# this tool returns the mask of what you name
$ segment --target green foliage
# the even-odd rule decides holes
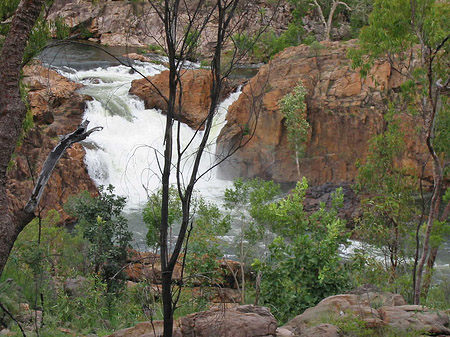
[[[304,30],[301,24],[294,23],[290,23],[287,29],[278,36],[273,30],[269,29],[265,32],[258,36],[249,37],[247,34],[236,34],[233,38],[236,47],[241,53],[245,52],[252,60],[254,62],[266,62],[272,58],[272,57],[286,48],[292,46],[296,46],[305,41],[304,38],[305,37]]]
[[[236,48],[241,52],[247,52],[251,50],[252,49],[255,42],[248,34],[242,33],[235,33],[237,34],[233,35],[232,40]]]
[[[11,253],[3,274],[13,277],[23,288],[23,292],[31,302],[32,298],[33,284],[29,282],[29,278],[34,279],[37,275],[44,274],[48,276],[57,272],[58,275],[69,276],[73,274],[76,270],[81,270],[85,269],[85,256],[83,255],[85,244],[81,236],[77,234],[71,234],[64,228],[57,226],[60,220],[59,215],[56,211],[49,211],[47,217],[42,220],[40,225],[38,219],[34,219],[22,232],[17,240]],[[9,276],[2,276],[3,280]]]
[[[352,312],[345,312],[341,315],[335,315],[318,317],[313,324],[326,323],[338,326],[340,335],[347,337],[418,337],[423,336],[424,331],[411,329],[401,329],[389,326],[387,326],[372,328],[367,327],[367,322],[362,319],[356,314]]]
[[[447,278],[441,282],[432,286],[429,291],[429,293],[424,304],[422,304],[426,306],[434,309],[445,310],[449,310],[450,296],[450,280]]]
[[[27,110],[25,117],[22,123],[22,131],[19,137],[17,144],[18,146],[22,145],[23,140],[26,135],[31,128],[33,128],[34,124],[33,115],[29,105],[28,98],[28,87],[23,84],[24,83],[19,83],[19,87],[21,99],[25,105]]]
[[[23,59],[23,63],[27,63],[33,59],[42,49],[47,43],[49,39],[50,35],[50,26],[49,22],[41,20],[37,21],[32,31],[26,47]]]
[[[133,288],[127,288],[119,293],[108,293],[109,285],[99,276],[91,273],[90,263],[88,256],[90,242],[85,239],[81,230],[74,230],[70,231],[58,225],[60,219],[57,211],[49,211],[47,217],[41,221],[40,227],[38,219],[33,220],[19,235],[0,280],[0,302],[5,305],[12,314],[16,316],[26,314],[19,307],[19,303],[29,303],[31,310],[29,314],[34,315],[34,310],[44,310],[44,327],[39,329],[39,336],[64,336],[60,329],[65,328],[73,331],[73,335],[82,336],[89,334],[102,335],[107,335],[118,329],[126,328],[149,319],[141,308],[155,302],[145,283],[140,284]],[[88,280],[82,286],[83,291],[78,295],[68,296],[63,289],[64,280],[83,274]],[[0,309],[0,324],[5,324],[13,332],[21,336],[17,327]],[[41,303],[41,294],[43,299]]]
[[[400,88],[400,94],[392,104],[396,112],[411,114],[421,118],[424,122],[417,125],[417,135],[425,133],[432,129],[428,143],[436,149],[441,166],[450,156],[450,146],[448,141],[450,121],[450,108],[448,98],[443,95],[439,98],[437,87],[440,79],[449,78],[450,44],[448,40],[448,17],[450,13],[450,6],[448,2],[428,0],[396,0],[392,1],[382,0],[375,0],[373,10],[369,18],[369,26],[363,28],[360,33],[360,48],[349,53],[355,67],[361,67],[362,75],[367,75],[374,62],[388,55],[391,63],[407,78]],[[371,177],[362,170],[362,177],[371,180],[378,196],[375,200],[371,201],[369,210],[372,217],[367,222],[377,224],[376,228],[383,230],[380,241],[388,239],[388,245],[391,249],[390,257],[412,256],[404,244],[409,227],[414,219],[415,207],[410,190],[414,188],[410,180],[402,176],[402,172],[391,164],[392,159],[390,143],[394,149],[400,145],[389,141],[387,133],[384,143],[379,145],[386,147],[386,153],[379,153],[378,157],[379,163],[370,164],[379,170],[388,164],[383,175],[374,171],[375,176]],[[441,223],[427,223],[429,229],[434,228],[429,237],[424,231],[420,231],[420,239],[430,239],[430,245],[436,247],[442,238]],[[392,271],[395,278],[396,263],[394,258]],[[434,205],[430,205],[430,215],[438,217],[438,214],[432,214]],[[418,285],[415,296],[417,301],[419,296]],[[443,179],[435,174],[432,179]],[[370,237],[375,237],[370,229]]]
[[[317,212],[309,215],[303,210],[303,203],[307,187],[306,179],[302,180],[287,198],[271,205],[272,218],[270,219],[275,231],[281,235],[276,238],[269,247],[268,259],[264,262],[257,259],[253,262],[253,267],[262,273],[261,286],[261,299],[264,304],[270,306],[278,321],[285,322],[299,312],[317,303],[325,297],[341,292],[349,286],[349,276],[339,257],[339,246],[346,243],[347,236],[343,234],[345,225],[344,221],[337,217],[338,208],[342,206],[343,200],[342,190],[336,190],[331,207],[328,211],[323,203]]]
[[[338,6],[333,16],[333,21],[334,26],[346,23],[350,25],[353,37],[357,37],[360,29],[367,24],[369,14],[371,13],[373,0],[346,0],[345,3],[353,10],[349,11],[345,6]],[[293,24],[302,25],[302,18],[312,11],[317,11],[316,7],[312,0],[287,0],[294,7],[293,16]],[[319,0],[317,1],[323,12],[325,19],[328,19],[332,4],[332,1],[328,0]]]
[[[217,206],[201,199],[195,205],[196,211],[194,217],[194,222],[193,227],[190,232],[188,248],[186,252],[186,271],[189,276],[189,284],[195,280],[195,284],[214,285],[219,277],[220,268],[219,261],[223,256],[224,243],[220,238],[228,233],[231,228],[230,223],[230,217],[223,214]]]
[[[108,292],[114,292],[123,284],[123,277],[121,269],[125,262],[132,235],[128,230],[127,220],[122,215],[122,211],[125,205],[125,198],[117,196],[113,194],[114,187],[110,184],[105,190],[101,185],[99,188],[99,195],[94,198],[89,193],[85,192],[76,197],[70,198],[66,206],[66,210],[72,215],[78,217],[79,222],[79,226],[84,238],[88,240],[90,244],[88,256],[94,267],[94,271],[101,274],[103,279],[108,284]]]
[[[293,90],[291,93],[287,94],[281,98],[279,102],[280,110],[284,118],[284,124],[287,130],[287,137],[290,146],[295,153],[296,158],[304,157],[305,143],[307,140],[308,133],[310,126],[306,119],[306,106],[305,101],[306,91],[300,82]]]
[[[35,25],[28,40],[28,41],[23,58],[23,64],[25,64],[32,60],[45,46],[51,36],[51,29],[54,28],[56,34],[56,38],[61,39],[65,38],[69,36],[69,29],[60,18],[57,19],[53,22],[48,21],[44,16],[48,7],[53,3],[53,0],[47,0],[45,4],[45,8],[42,12]],[[0,50],[2,47],[4,38],[1,36],[6,36],[9,30],[10,23],[14,13],[20,1],[18,0],[2,0],[0,7]]]
[[[210,66],[210,61],[209,61],[205,59],[204,59],[200,61],[200,67],[203,68],[209,68]]]
[[[148,231],[146,237],[148,246],[157,249],[159,246],[161,218],[162,189],[160,191],[151,195],[143,212],[143,220],[147,225]],[[168,223],[170,227],[180,221],[182,216],[181,201],[179,197],[178,192],[174,186],[171,186],[169,190],[169,204]]]
[[[160,45],[156,44],[151,44],[144,47],[137,48],[137,53],[141,54],[145,54],[150,53],[161,55],[166,55],[166,54],[164,50]]]
[[[441,98],[441,102],[442,108],[436,120],[436,127],[434,140],[434,144],[436,151],[441,157],[446,158],[450,158],[450,141],[449,143],[450,135],[450,106],[449,97],[443,96]],[[446,173],[445,171],[444,176],[450,177],[450,168],[448,165]]]
[[[414,247],[411,236],[415,225],[413,220],[418,212],[414,198],[415,187],[413,179],[395,164],[395,160],[402,154],[404,145],[403,136],[399,128],[399,122],[388,115],[386,119],[388,123],[387,130],[371,139],[365,163],[358,165],[357,183],[355,187],[356,191],[363,194],[361,202],[363,209],[362,216],[357,222],[355,232],[358,237],[383,253],[385,257],[386,264],[383,271],[380,275],[384,275],[391,284],[398,281],[400,276],[410,269],[406,261],[410,261],[414,253]],[[367,275],[371,273],[362,272]]]
[[[57,17],[51,24],[56,34],[56,39],[61,40],[66,38],[70,36],[70,27],[66,24],[65,23],[63,19],[59,17]]]
[[[199,44],[200,32],[196,30],[190,30],[186,33],[185,40],[184,44],[185,43],[187,47],[186,52],[186,58],[191,61],[197,61],[197,60],[199,56],[197,51],[198,51]]]
[[[0,6],[0,35],[6,36],[9,30],[9,23],[6,23],[13,15],[20,1],[21,0],[3,0],[1,5]],[[2,42],[0,39],[0,49],[2,45]]]
[[[188,276],[188,280],[187,284],[215,284],[218,273],[218,260],[223,257],[223,243],[220,237],[225,235],[230,229],[230,217],[222,214],[217,206],[206,201],[200,197],[195,197],[191,203],[192,213],[192,226],[189,231],[189,239],[186,251],[186,264],[185,269]],[[151,247],[156,249],[159,245],[159,238],[161,218],[161,205],[162,193],[160,191],[151,195],[144,211],[144,222],[148,225],[147,240],[147,244]],[[182,215],[182,205],[176,188],[172,185],[169,190],[169,218],[168,222],[170,227],[175,227],[180,223]]]
[[[264,181],[260,179],[254,179],[246,181],[238,177],[233,183],[233,188],[227,188],[224,195],[225,207],[228,210],[233,222],[238,229],[238,233],[235,237],[235,243],[236,251],[239,261],[243,263],[251,262],[254,257],[259,256],[263,253],[258,248],[258,243],[263,243],[263,246],[267,246],[272,237],[269,232],[270,204],[281,192],[280,186],[272,181]]]
[[[410,56],[410,49],[419,42],[419,35],[422,36],[422,42],[427,46],[434,48],[448,35],[448,24],[446,19],[450,14],[450,5],[445,2],[438,2],[431,0],[419,0],[412,2],[408,0],[374,0],[373,10],[369,18],[369,25],[362,29],[359,36],[361,49],[353,50],[350,54],[356,67],[363,67],[366,72],[368,68],[373,61],[386,54],[395,55],[396,61],[402,62]],[[449,44],[447,42],[441,51],[443,53],[437,55],[440,60],[435,65],[437,73],[449,73],[448,67],[445,64],[445,58],[448,58],[448,52]],[[422,32],[417,32],[411,28],[411,21],[413,20],[421,26]],[[417,78],[419,74],[424,75],[421,69],[416,68],[414,76]],[[412,13],[411,3],[416,4],[416,9]],[[369,55],[369,60],[363,57]]]

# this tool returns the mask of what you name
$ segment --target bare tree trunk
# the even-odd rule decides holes
[[[34,217],[34,213],[40,201],[46,185],[56,165],[63,154],[71,145],[87,138],[92,133],[102,129],[100,126],[87,131],[87,127],[90,122],[86,120],[73,132],[62,137],[60,141],[55,148],[51,151],[43,165],[32,193],[26,205],[21,210],[16,210],[13,214],[12,222],[9,227],[10,231],[10,236],[1,236],[1,241],[5,240],[0,251],[3,255],[2,249],[8,249],[5,261],[1,260],[2,264],[2,271],[15,241],[20,233],[25,227]]]
[[[185,1],[177,0],[165,0],[160,2],[150,1],[151,5],[164,25],[165,50],[169,59],[169,97],[165,97],[160,93],[167,105],[165,134],[164,139],[164,161],[162,173],[162,194],[160,235],[159,239],[162,276],[162,294],[164,321],[164,337],[171,337],[173,333],[173,316],[177,305],[178,297],[172,294],[172,278],[174,269],[184,245],[191,218],[191,201],[195,185],[199,179],[213,168],[218,165],[248,142],[239,139],[238,144],[234,147],[223,157],[219,158],[215,164],[204,172],[200,172],[200,162],[207,146],[214,117],[217,111],[224,79],[229,75],[233,66],[239,59],[234,52],[229,65],[223,67],[221,63],[222,50],[226,41],[230,40],[240,22],[239,18],[232,22],[240,0],[216,0],[212,1],[200,0],[190,3],[189,9]],[[214,53],[211,63],[212,84],[210,94],[210,103],[207,115],[202,124],[203,129],[200,143],[197,147],[188,177],[183,177],[182,172],[185,168],[182,158],[186,153],[187,147],[192,146],[192,140],[186,147],[182,148],[179,131],[181,123],[175,118],[181,114],[182,104],[182,76],[184,63],[188,56],[192,54],[194,46],[203,31],[213,20],[216,33],[214,40]],[[170,251],[168,243],[169,217],[169,199],[170,179],[171,175],[176,177],[176,186],[182,207],[182,220],[172,251]],[[180,19],[179,6],[188,11],[187,19]],[[174,160],[176,153],[179,159]]]
[[[346,7],[347,9],[351,11],[352,10],[348,5],[347,3],[341,1],[333,0],[329,15],[327,20],[325,19],[322,8],[321,7],[317,0],[313,0],[313,5],[317,8],[319,15],[319,17],[321,21],[324,26],[325,32],[325,36],[324,40],[326,41],[330,41],[332,24],[334,14],[338,6],[338,5],[342,5]]]

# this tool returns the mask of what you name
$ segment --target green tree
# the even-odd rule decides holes
[[[191,281],[196,281],[197,284],[212,286],[218,284],[220,273],[220,265],[219,261],[224,255],[225,242],[220,238],[227,234],[231,228],[229,216],[223,214],[221,210],[215,205],[201,198],[196,202],[194,214],[194,220],[188,235],[188,243],[186,251],[186,271]]]
[[[367,156],[363,165],[359,163],[357,179],[355,190],[361,194],[362,216],[357,223],[355,231],[359,238],[379,249],[383,252],[386,263],[385,267],[390,283],[396,281],[400,268],[403,272],[409,267],[407,262],[413,258],[414,254],[411,234],[414,230],[413,223],[420,211],[414,196],[417,192],[417,181],[404,169],[395,164],[395,160],[399,159],[404,150],[404,135],[400,130],[399,121],[390,114],[385,116],[386,124],[385,130],[371,139]]]
[[[294,152],[294,156],[296,163],[299,179],[301,178],[300,165],[300,159],[305,155],[305,143],[308,137],[308,133],[310,126],[306,119],[306,106],[305,101],[306,91],[300,82],[293,90],[291,93],[285,95],[279,102],[280,110],[284,118],[284,124],[287,130],[287,138],[290,146]]]
[[[240,282],[241,302],[244,303],[245,299],[245,265],[250,263],[256,256],[264,255],[264,248],[268,246],[269,242],[273,237],[270,235],[268,223],[270,216],[269,204],[281,193],[280,186],[272,181],[264,181],[260,179],[256,179],[245,181],[238,177],[233,183],[233,187],[226,189],[224,194],[225,206],[229,213],[237,231],[235,238],[236,253],[241,268],[240,273],[241,277]],[[258,245],[263,244],[263,251]]]
[[[123,217],[122,212],[125,205],[125,198],[117,196],[113,194],[114,187],[110,184],[105,190],[102,185],[99,188],[99,195],[95,198],[86,192],[68,200],[66,207],[67,211],[78,218],[79,226],[84,238],[90,243],[88,256],[94,268],[95,273],[101,274],[104,280],[107,284],[107,290],[109,293],[118,290],[124,281],[124,275],[120,272],[126,261],[128,248],[132,239],[132,234],[128,229],[128,225],[127,220]]]
[[[428,265],[428,273],[431,273],[434,259],[438,248],[432,246],[433,229],[437,221],[446,221],[442,217],[445,213],[440,213],[444,175],[450,152],[450,143],[441,136],[448,136],[448,120],[450,116],[448,95],[450,91],[450,69],[448,65],[450,61],[450,39],[448,19],[450,15],[450,4],[444,1],[424,0],[375,0],[373,10],[369,18],[369,25],[360,31],[360,49],[351,52],[355,67],[361,67],[363,75],[367,73],[374,61],[385,57],[394,71],[401,74],[405,80],[402,86],[402,102],[395,107],[399,111],[411,113],[422,119],[419,136],[427,150],[431,164],[433,189],[428,209],[426,224],[422,236],[420,237],[420,222],[417,227],[417,241],[422,243],[420,253],[416,255],[413,274],[414,292],[414,303],[418,304],[422,294],[427,292],[427,286],[423,289],[424,268]],[[416,249],[419,253],[419,243]]]
[[[143,214],[143,219],[147,226],[148,230],[146,236],[147,245],[152,248],[159,249],[159,242],[161,218],[161,212],[162,190],[161,190],[150,195],[147,205],[144,209]],[[179,225],[182,216],[181,201],[174,185],[169,188],[169,199],[168,203],[169,207],[168,216],[168,223],[170,232],[169,236],[171,237],[172,230],[174,225]]]
[[[308,187],[307,180],[303,178],[289,196],[275,203],[271,204],[272,222],[274,230],[279,234],[270,245],[268,257],[265,262],[258,259],[253,262],[253,267],[262,273],[261,284],[261,299],[263,303],[271,307],[274,314],[280,322],[285,322],[297,313],[317,303],[325,297],[341,292],[349,286],[349,276],[339,256],[339,246],[347,242],[347,235],[343,234],[346,223],[337,216],[338,210],[343,205],[343,193],[339,188],[334,194],[331,208],[327,210],[326,206],[322,203],[319,210],[309,216],[305,211],[303,205],[305,194]]]

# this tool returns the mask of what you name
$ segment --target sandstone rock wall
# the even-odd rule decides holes
[[[15,209],[22,207],[27,202],[33,188],[33,178],[37,179],[43,164],[50,151],[55,147],[59,140],[58,136],[74,131],[81,122],[85,107],[85,103],[90,97],[79,94],[75,92],[81,85],[71,82],[54,71],[38,65],[24,67],[24,78],[23,82],[28,88],[28,98],[33,116],[34,125],[27,133],[16,149],[13,160],[7,174],[8,178],[7,194],[10,200],[10,207]],[[63,207],[69,196],[85,190],[96,194],[96,188],[88,175],[84,162],[84,148],[79,144],[74,144],[63,156],[58,163],[46,187],[40,204],[43,211],[43,217],[49,210],[56,209],[62,216],[62,221],[70,219],[68,215],[63,211]]]
[[[180,116],[175,116],[175,119],[187,124],[194,129],[204,129],[204,123],[207,116],[211,100],[210,95],[212,84],[212,76],[211,71],[199,69],[197,70],[186,70],[181,73],[182,93],[182,103]],[[154,76],[133,81],[130,90],[130,94],[133,94],[144,100],[146,109],[159,109],[166,114],[167,104],[164,98],[169,97],[169,72],[168,70]],[[177,102],[179,101],[177,96]]]
[[[356,46],[355,40],[344,43],[334,42],[322,42],[319,48],[303,45],[289,48],[280,53],[270,62],[262,67],[256,76],[244,87],[242,96],[230,107],[227,117],[227,124],[222,130],[218,140],[217,155],[225,153],[243,138],[244,142],[249,140],[248,144],[234,155],[221,169],[222,176],[229,178],[240,176],[247,177],[260,177],[281,182],[293,182],[299,179],[293,153],[288,145],[283,117],[279,110],[278,101],[301,81],[306,90],[307,119],[311,127],[306,145],[306,154],[300,163],[301,174],[307,177],[312,185],[319,185],[329,182],[335,183],[350,182],[354,179],[356,172],[355,162],[366,155],[368,148],[368,140],[383,129],[383,114],[387,109],[386,101],[388,90],[397,88],[403,82],[387,62],[381,62],[373,67],[369,76],[363,79],[357,70],[352,70],[350,61],[346,56],[349,49]],[[418,172],[427,159],[426,151],[421,143],[416,141],[417,137],[405,137],[406,151],[399,163]],[[406,135],[412,132],[417,121],[405,116],[401,116]],[[254,129],[253,138],[249,139]]]
[[[130,1],[115,1],[65,0],[55,0],[48,19],[53,20],[59,17],[70,27],[74,28],[74,32],[85,36],[90,35],[90,40],[113,46],[123,46],[142,47],[153,44],[159,44],[164,45],[165,41],[163,33],[164,27],[161,23],[157,14],[147,1],[140,2]],[[273,13],[267,1],[258,0],[244,3],[251,6],[247,14],[236,18],[236,22],[240,23],[243,29],[251,33],[256,31],[267,24],[268,20],[275,14],[276,18],[271,25],[276,34],[285,30],[291,18],[290,6],[283,0],[277,11]],[[199,53],[208,58],[212,57],[216,34],[213,21],[206,28],[200,37]],[[181,7],[179,17],[180,22],[188,22],[188,18],[183,7]],[[265,8],[264,17],[260,13],[261,8]],[[178,29],[180,35],[184,33],[183,27]],[[197,3],[192,1],[187,1],[188,6]]]

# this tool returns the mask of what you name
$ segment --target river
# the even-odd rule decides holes
[[[145,250],[146,246],[145,241],[146,227],[142,219],[142,211],[149,193],[156,192],[160,185],[159,163],[161,163],[162,143],[165,121],[165,116],[155,109],[145,109],[142,101],[128,94],[132,80],[142,78],[138,73],[130,73],[130,69],[94,45],[89,47],[81,44],[70,44],[47,49],[39,56],[43,63],[55,69],[68,78],[85,85],[80,91],[93,97],[93,101],[88,102],[84,118],[91,121],[90,127],[103,126],[103,131],[92,134],[84,144],[86,151],[85,160],[89,174],[97,185],[114,185],[116,193],[127,198],[126,214],[129,220],[130,229],[134,235],[134,247]],[[196,187],[204,198],[221,205],[225,188],[231,186],[232,182],[218,179],[214,170],[199,181]],[[208,150],[201,163],[201,170],[207,170],[215,160],[215,139],[224,123],[227,109],[239,96],[239,91],[224,101],[221,105],[213,127]],[[447,238],[440,249],[436,264],[435,280],[450,279],[450,238]],[[137,61],[132,64],[145,76],[154,75],[164,70],[164,66],[158,64],[142,63]],[[190,149],[193,154],[202,134],[194,135],[194,131],[185,125],[181,125],[181,143],[186,144],[194,137],[194,142]],[[108,52],[119,57],[122,62],[131,62],[120,55],[136,51],[132,48],[116,47],[106,47]],[[248,76],[254,74],[255,69],[244,69],[235,76]],[[192,157],[187,156],[185,167],[190,167]]]

